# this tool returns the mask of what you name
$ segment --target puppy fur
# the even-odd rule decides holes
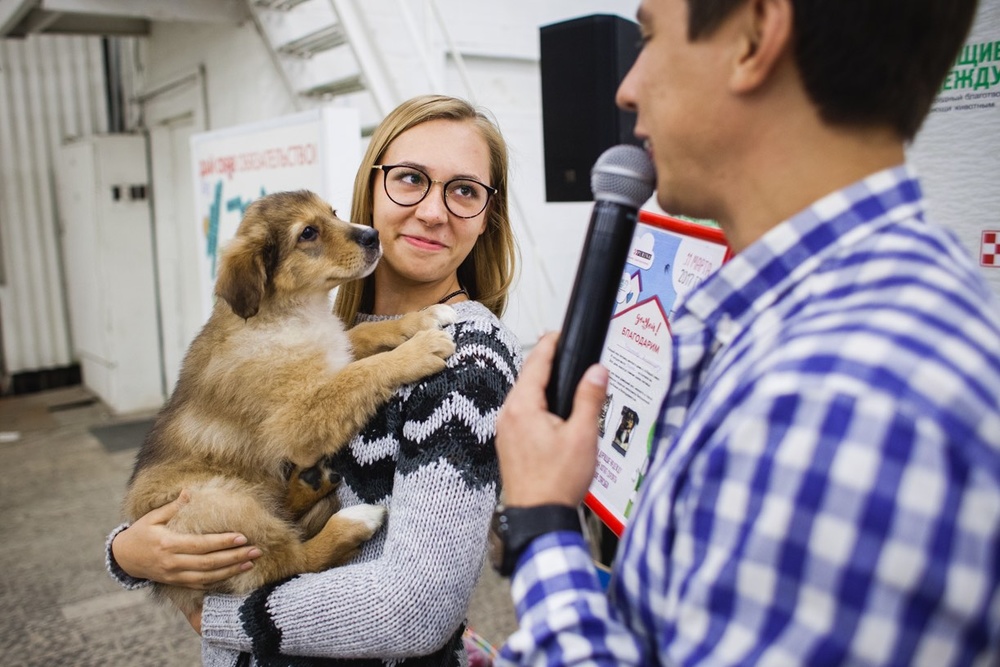
[[[450,336],[440,328],[456,320],[452,308],[438,305],[388,322],[360,325],[348,331],[330,309],[329,291],[342,283],[369,275],[382,253],[375,229],[339,220],[330,206],[308,191],[267,195],[249,206],[234,238],[222,253],[213,314],[188,349],[176,388],[139,451],[124,502],[124,513],[131,522],[189,490],[189,500],[168,524],[174,530],[190,533],[240,532],[264,552],[251,569],[218,585],[213,591],[244,595],[266,583],[298,573],[321,570],[347,561],[384,520],[384,508],[364,505],[338,512],[330,494],[339,479],[324,461],[346,444],[400,386],[442,370],[455,348]],[[153,588],[187,613],[200,609],[203,592],[157,583]]]

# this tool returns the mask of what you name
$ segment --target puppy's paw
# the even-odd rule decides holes
[[[430,354],[443,360],[449,358],[456,350],[455,344],[450,333],[442,329],[420,331],[414,335],[407,344],[417,349],[424,354]]]
[[[287,481],[284,505],[287,510],[291,512],[293,517],[300,518],[322,499],[330,496],[339,485],[343,477],[332,467],[332,457],[326,457],[315,464],[307,467],[299,467],[290,462],[286,462],[284,471]]]
[[[418,312],[425,317],[425,323],[423,327],[427,329],[440,328],[453,324],[457,321],[457,313],[451,306],[444,304],[435,304],[424,309]]]
[[[387,510],[384,506],[361,504],[343,509],[337,513],[338,517],[360,523],[372,534],[384,523],[387,512]]]
[[[339,484],[342,478],[340,474],[332,465],[333,456],[326,456],[315,465],[305,469],[295,468],[291,474],[290,479],[293,483],[296,479],[300,482],[305,484],[315,492],[325,495],[334,490]]]

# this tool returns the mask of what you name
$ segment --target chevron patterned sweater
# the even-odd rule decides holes
[[[246,597],[208,596],[203,613],[203,659],[206,665],[392,665],[465,665],[466,659],[461,639],[466,611],[484,561],[490,520],[498,495],[499,476],[493,440],[496,415],[520,368],[521,354],[517,338],[481,304],[472,301],[455,304],[459,320],[452,328],[457,348],[445,371],[414,385],[403,387],[339,456],[337,468],[344,478],[338,492],[344,507],[366,502],[388,506],[388,521],[352,563],[317,574],[307,574],[264,588]],[[360,322],[380,319],[361,315]]]

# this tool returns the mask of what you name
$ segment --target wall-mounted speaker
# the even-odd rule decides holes
[[[615,104],[615,95],[619,84],[636,59],[639,50],[640,32],[636,23],[615,15],[591,15],[540,27],[543,134],[546,192],[548,202],[591,201],[590,171],[600,154],[611,146],[624,143],[639,144],[633,135],[636,114],[620,110]]]

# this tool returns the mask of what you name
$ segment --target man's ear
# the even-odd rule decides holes
[[[746,13],[741,27],[740,42],[730,82],[731,90],[736,93],[747,93],[756,90],[768,80],[787,51],[792,48],[793,16],[792,0],[749,0],[744,9]]]

